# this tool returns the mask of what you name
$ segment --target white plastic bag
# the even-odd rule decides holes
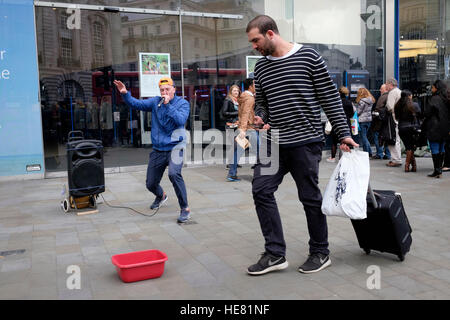
[[[328,183],[323,196],[322,209],[323,214],[330,216],[338,216],[353,219],[364,219],[368,216],[366,212],[367,208],[366,199],[370,175],[370,168],[368,154],[367,152],[353,150],[350,152],[344,152],[331,177]]]

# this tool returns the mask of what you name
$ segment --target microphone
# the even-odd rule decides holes
[[[161,99],[157,106],[159,108],[163,103],[165,99],[164,97],[161,97]]]

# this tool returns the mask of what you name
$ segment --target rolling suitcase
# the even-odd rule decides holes
[[[373,250],[395,254],[402,262],[406,254],[409,250],[412,242],[411,234],[412,230],[405,212],[400,194],[389,190],[372,190],[369,184],[369,191],[367,197],[367,218],[360,220],[351,220],[354,229],[360,246],[368,255]]]

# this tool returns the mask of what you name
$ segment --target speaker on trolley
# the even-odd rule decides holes
[[[98,140],[85,140],[81,131],[73,131],[69,133],[69,140],[67,144],[68,178],[69,194],[74,197],[78,197],[96,195],[105,191],[104,165],[103,154],[103,148],[102,141]],[[74,137],[70,137],[72,133],[77,133],[78,135]]]

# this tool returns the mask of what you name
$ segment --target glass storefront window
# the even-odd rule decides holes
[[[450,0],[430,0],[424,1],[400,0],[400,86],[401,88],[410,90],[423,106],[427,96],[431,95],[430,88],[432,83],[438,79],[449,80],[449,65],[450,57],[449,53],[450,19],[448,18],[450,10]]]
[[[359,1],[349,0],[336,1],[330,0],[311,2],[306,6],[304,0],[292,0],[293,20],[286,19],[287,23],[286,30],[292,29],[294,41],[312,46],[321,54],[337,87],[343,85],[348,87],[352,98],[356,98],[356,92],[359,87],[363,86],[370,90],[376,98],[379,93],[379,88],[383,82],[384,74],[383,38],[384,28],[384,5],[382,0],[363,0]]]
[[[61,171],[66,169],[65,148],[68,131],[82,130],[87,138],[102,139],[105,149],[105,167],[143,165],[147,163],[151,125],[148,114],[132,111],[124,104],[112,84],[113,78],[123,81],[134,96],[140,98],[138,52],[169,53],[171,74],[177,87],[177,95],[182,96],[190,102],[191,112],[186,128],[192,132],[195,122],[199,121],[203,130],[213,128],[224,130],[225,121],[220,117],[222,102],[232,84],[240,85],[247,75],[246,57],[258,55],[248,42],[245,30],[248,22],[259,14],[268,14],[276,20],[282,36],[286,39],[314,47],[324,58],[336,86],[347,85],[355,97],[357,88],[364,85],[376,96],[383,80],[384,68],[383,52],[384,9],[382,0],[329,0],[312,3],[304,0],[283,0],[278,2],[265,0],[249,1],[206,0],[190,1],[177,0],[169,1],[156,0],[150,1],[117,0],[108,2],[108,6],[174,11],[180,8],[186,12],[242,15],[242,19],[182,15],[180,31],[180,18],[176,13],[158,15],[88,10],[82,10],[78,27],[69,27],[74,15],[62,8],[36,7],[36,17],[43,127],[47,171]],[[88,5],[105,5],[104,1],[91,0],[82,2]],[[75,3],[78,1],[58,1],[65,3]]]
[[[70,131],[78,130],[83,132],[85,138],[102,140],[105,152],[105,167],[110,167],[145,164],[148,158],[151,124],[147,113],[133,110],[126,106],[113,84],[113,79],[122,80],[134,97],[140,98],[138,67],[138,52],[170,53],[171,69],[176,85],[180,86],[180,50],[178,29],[171,27],[178,24],[178,17],[144,14],[110,13],[100,11],[80,10],[80,22],[78,26],[70,26],[73,21],[65,9],[57,9],[37,7],[36,14],[40,80],[45,161],[47,171],[58,171],[65,170],[67,165],[65,145]],[[130,148],[134,149],[131,157],[127,154]]]
[[[223,101],[231,85],[236,84],[241,88],[241,82],[246,78],[246,55],[252,55],[252,50],[245,35],[246,22],[239,20],[235,21],[226,19],[198,18],[196,24],[194,17],[183,17],[183,39],[184,67],[186,71],[185,84],[185,93],[192,105],[191,121],[201,121],[203,130],[214,128],[224,130],[225,121],[219,116]],[[196,32],[200,24],[202,33]],[[235,24],[232,29],[229,24]]]

